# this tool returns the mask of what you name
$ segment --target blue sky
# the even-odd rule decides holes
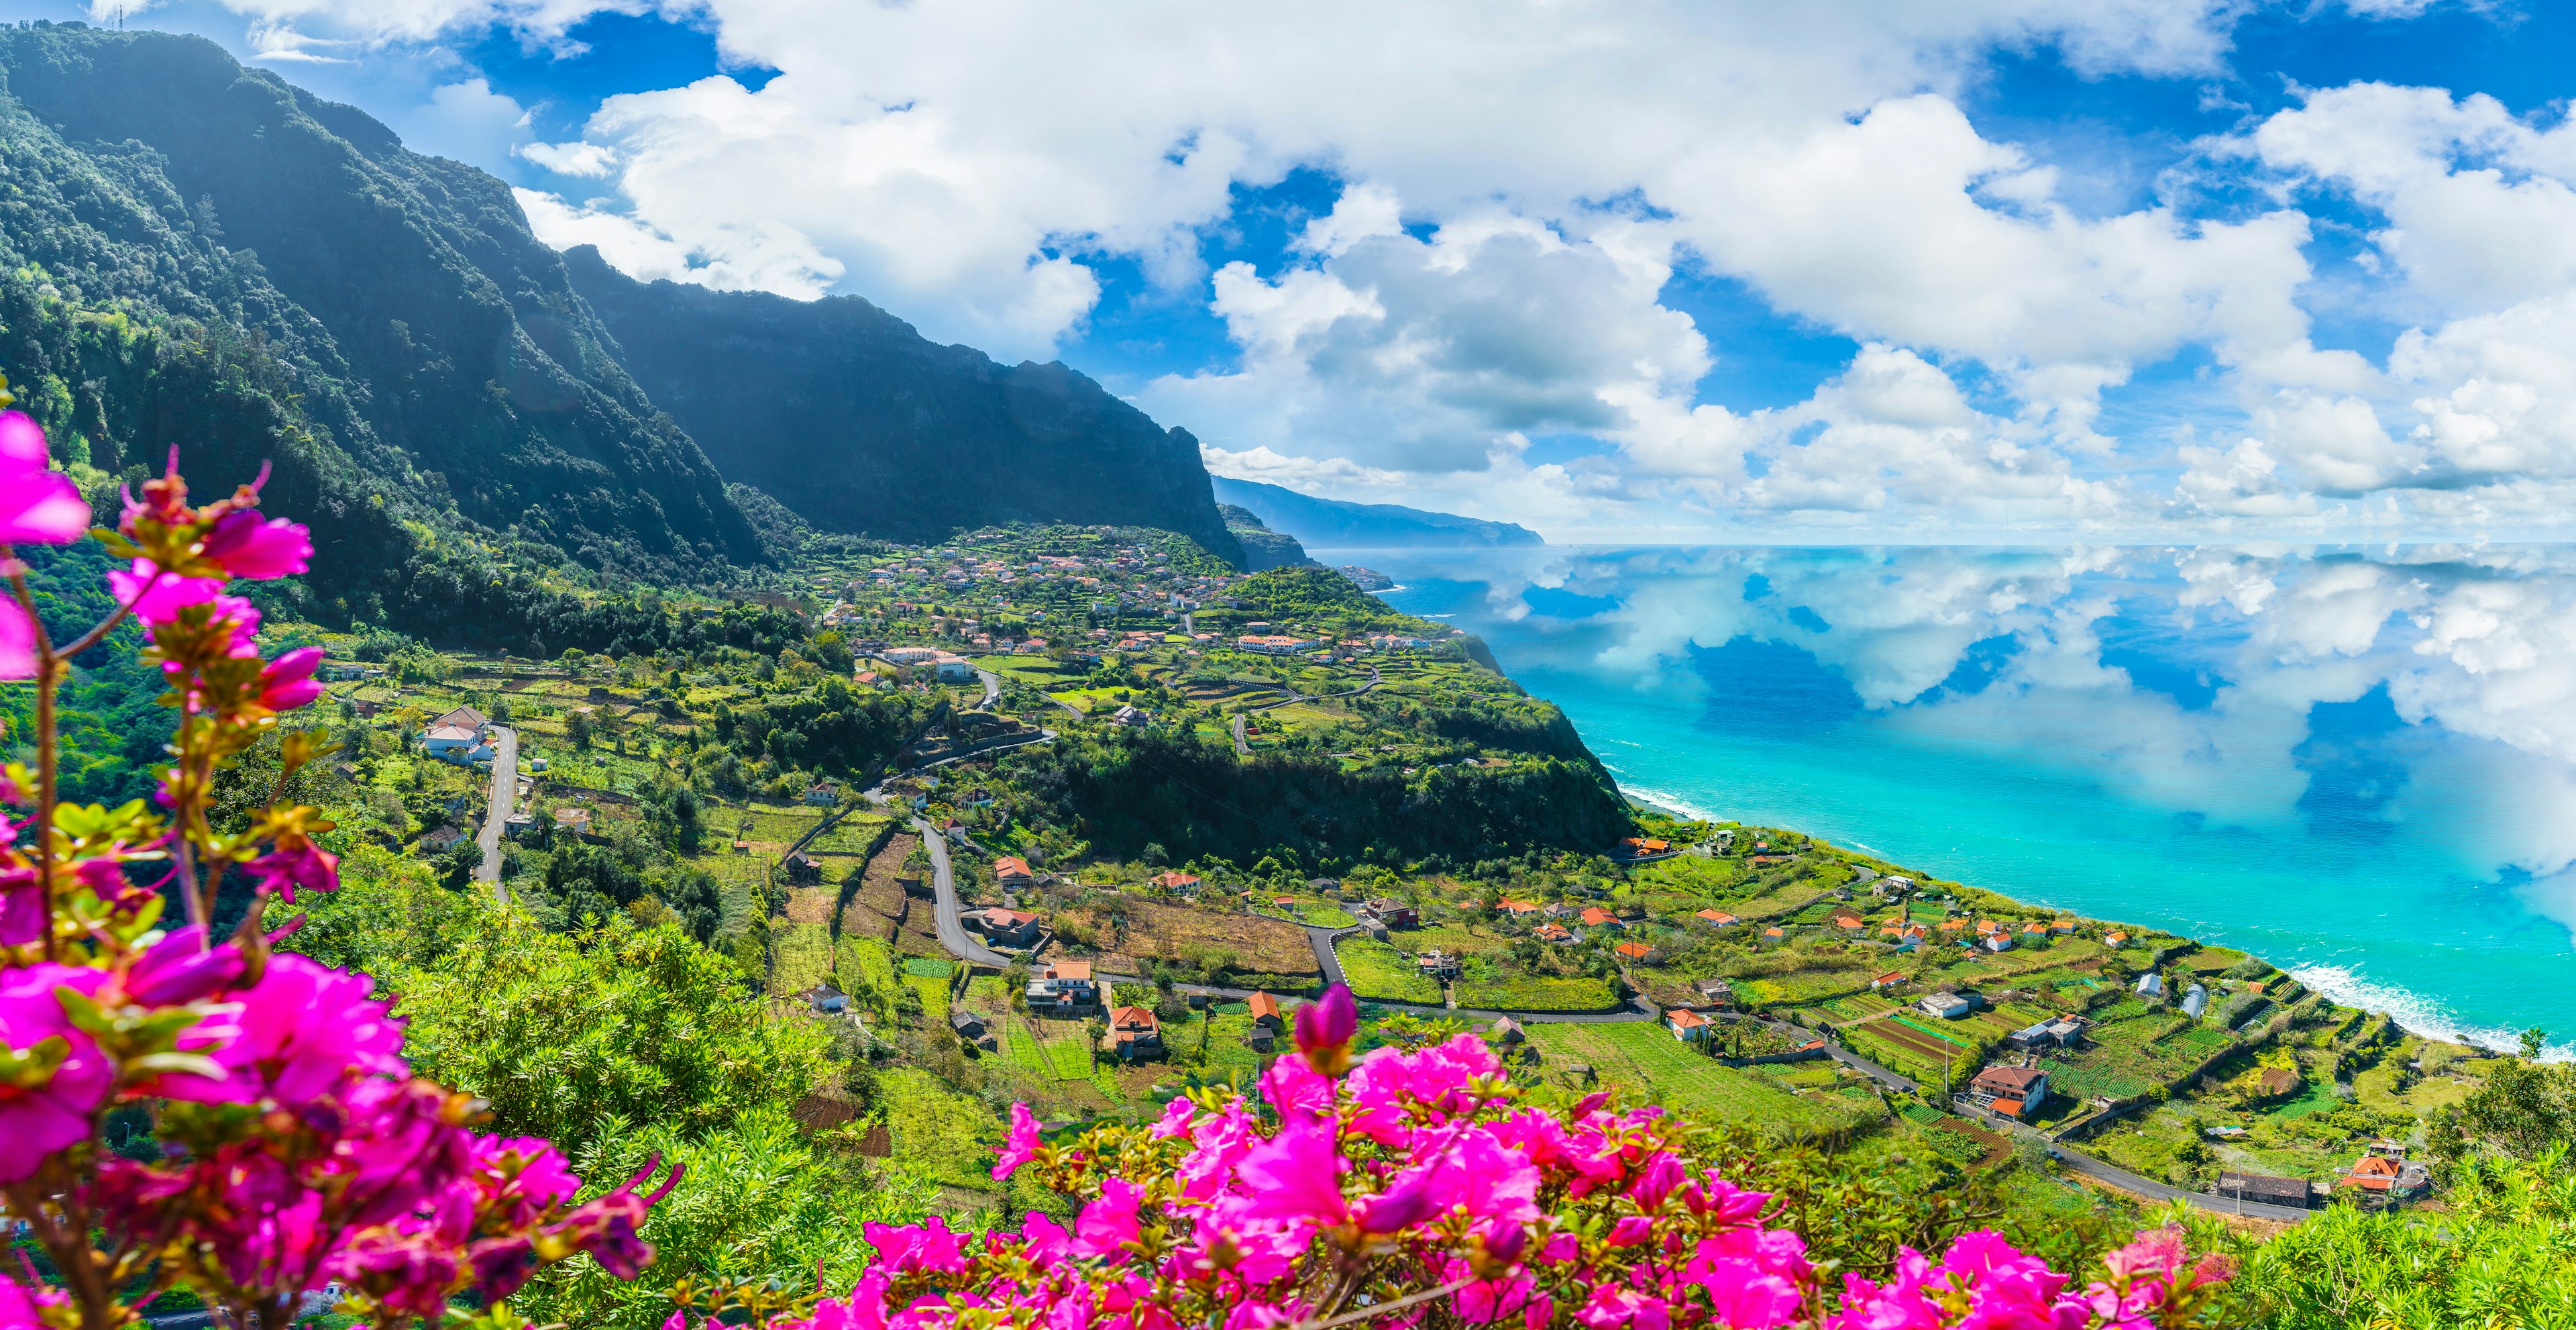
[[[1443,505],[1578,538],[2398,537],[2565,534],[2576,456],[2576,133],[2562,128],[2576,24],[2564,7],[2381,0],[2113,5],[2062,0],[1761,4],[1317,5],[1292,18],[1142,1],[1075,9],[1011,0],[856,6],[820,0],[189,0],[127,8],[126,23],[198,32],[295,82],[376,113],[418,149],[466,159],[510,181],[551,243],[595,243],[628,272],[809,297],[852,293],[1001,359],[1062,358],[1203,441],[1211,469],[1346,497]],[[115,10],[21,0],[0,15],[113,20]]]

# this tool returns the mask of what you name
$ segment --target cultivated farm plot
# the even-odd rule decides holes
[[[1413,961],[1397,953],[1393,947],[1364,938],[1348,938],[1336,945],[1337,956],[1355,996],[1413,1003],[1436,1004],[1443,1000],[1440,985],[1420,974]]]
[[[772,929],[773,948],[770,987],[772,994],[790,994],[802,991],[830,978],[833,965],[833,941],[827,926],[817,922],[791,921],[782,921]]]
[[[1616,992],[1608,981],[1593,977],[1565,977],[1516,975],[1457,983],[1455,996],[1460,1007],[1485,1009],[1576,1012],[1600,1011],[1618,1005]]]
[[[1041,1073],[1065,1081],[1088,1080],[1092,1071],[1088,1029],[1080,1022],[1023,1018],[1020,1028],[1028,1033],[1035,1050],[1034,1062]]]
[[[1240,967],[1265,974],[1302,977],[1301,987],[1319,975],[1313,952],[1301,927],[1252,915],[1168,905],[1131,899],[1123,901],[1126,923],[1114,951],[1138,959],[1155,958],[1186,963],[1220,953],[1231,954]],[[1114,935],[1102,911],[1064,911],[1058,921],[1089,924],[1107,950]]]
[[[1748,1122],[1787,1132],[1827,1130],[1848,1123],[1851,1112],[1806,1099],[1738,1069],[1728,1068],[1689,1049],[1657,1024],[1646,1022],[1599,1023],[1533,1022],[1527,1028],[1529,1038],[1552,1064],[1590,1063],[1603,1083],[1620,1083],[1667,1107],[1710,1120]]]
[[[1509,940],[1486,929],[1471,925],[1446,925],[1440,927],[1390,930],[1390,941],[1401,950],[1415,954],[1434,949],[1453,955],[1476,954],[1504,950]]]

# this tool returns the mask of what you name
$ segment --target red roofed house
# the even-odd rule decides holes
[[[1860,932],[1865,926],[1863,918],[1855,912],[1837,911],[1831,915],[1831,921],[1835,927],[1846,932]]]
[[[1029,1010],[1043,1014],[1073,1012],[1097,1005],[1100,1000],[1090,961],[1059,960],[1032,976],[1026,994]]]
[[[1109,1018],[1111,1050],[1122,1060],[1131,1061],[1141,1057],[1159,1055],[1163,1050],[1158,1020],[1148,1008],[1134,1006],[1124,1006],[1113,1009]]]
[[[1624,927],[1623,923],[1613,914],[1596,906],[1587,908],[1580,914],[1580,920],[1586,927]]]
[[[2411,1197],[2429,1189],[2429,1175],[2423,1166],[2376,1153],[2366,1154],[2339,1182],[2367,1192],[2396,1197]]]
[[[1693,917],[1710,925],[1724,927],[1738,922],[1737,917],[1727,912],[1711,908],[1698,911]]]
[[[1509,899],[1504,899],[1498,903],[1498,909],[1512,917],[1519,918],[1541,913],[1545,907],[1533,902]]]
[[[1619,944],[1615,950],[1620,956],[1633,962],[1644,964],[1658,963],[1664,958],[1661,950],[1643,943],[1631,941]]]
[[[1621,845],[1634,857],[1642,857],[1667,853],[1671,847],[1667,840],[1652,838],[1628,837],[1622,840]]]
[[[1904,976],[1899,972],[1887,972],[1873,977],[1869,986],[1874,991],[1891,988],[1904,982]]]
[[[960,918],[969,928],[982,933],[991,941],[1005,946],[1024,947],[1033,944],[1037,939],[1039,917],[1033,913],[995,907],[967,912]]]
[[[1004,856],[996,859],[994,869],[998,884],[1005,888],[1017,888],[1035,885],[1040,881],[1039,875],[1034,872],[1024,859],[1013,856]]]
[[[1198,875],[1176,871],[1169,871],[1158,875],[1151,879],[1153,885],[1163,890],[1186,893],[1195,890],[1201,883],[1201,879]]]
[[[1277,998],[1262,991],[1257,991],[1245,1002],[1253,1023],[1275,1029],[1282,1028],[1283,1019]]]
[[[1761,943],[1766,946],[1779,944],[1785,942],[1786,938],[1785,930],[1779,926],[1775,925],[1765,929],[1760,936]]]
[[[1672,1009],[1665,1014],[1666,1026],[1679,1041],[1697,1041],[1703,1037],[1710,1024],[1707,1018],[1686,1009]]]
[[[1981,1070],[1969,1085],[1969,1096],[1980,1106],[2009,1117],[2023,1118],[2046,1097],[2047,1072],[2036,1067],[1996,1066]]]
[[[1575,940],[1575,935],[1560,925],[1552,923],[1545,923],[1533,930],[1533,936],[1544,941],[1561,944]]]

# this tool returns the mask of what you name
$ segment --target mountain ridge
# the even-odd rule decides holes
[[[1355,549],[1535,546],[1546,544],[1538,534],[1518,525],[1388,504],[1363,504],[1320,498],[1266,483],[1217,477],[1212,482],[1219,501],[1251,511],[1271,530],[1294,537],[1306,547]]]
[[[904,541],[936,541],[956,530],[1017,521],[1149,526],[1186,534],[1220,557],[1240,564],[1244,553],[1220,516],[1193,435],[1166,427],[1061,362],[1001,364],[973,347],[932,343],[905,321],[859,296],[828,296],[812,301],[629,277],[586,244],[564,252],[571,280],[611,332],[624,363],[728,477],[766,490],[818,528]]]

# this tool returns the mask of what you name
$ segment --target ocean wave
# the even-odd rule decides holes
[[[2520,1032],[2462,1022],[2442,1003],[2413,991],[2375,981],[2344,965],[2314,964],[2295,967],[2288,972],[2295,980],[2335,1002],[2388,1015],[2407,1031],[2432,1039],[2502,1051],[2518,1050],[2521,1040]],[[2576,1041],[2549,1044],[2542,1053],[2545,1061],[2576,1061]]]
[[[1688,819],[1715,822],[1727,820],[1676,795],[1630,783],[1622,785],[1625,791],[1644,801],[1680,814]],[[1606,761],[1603,766],[1615,771]]]

